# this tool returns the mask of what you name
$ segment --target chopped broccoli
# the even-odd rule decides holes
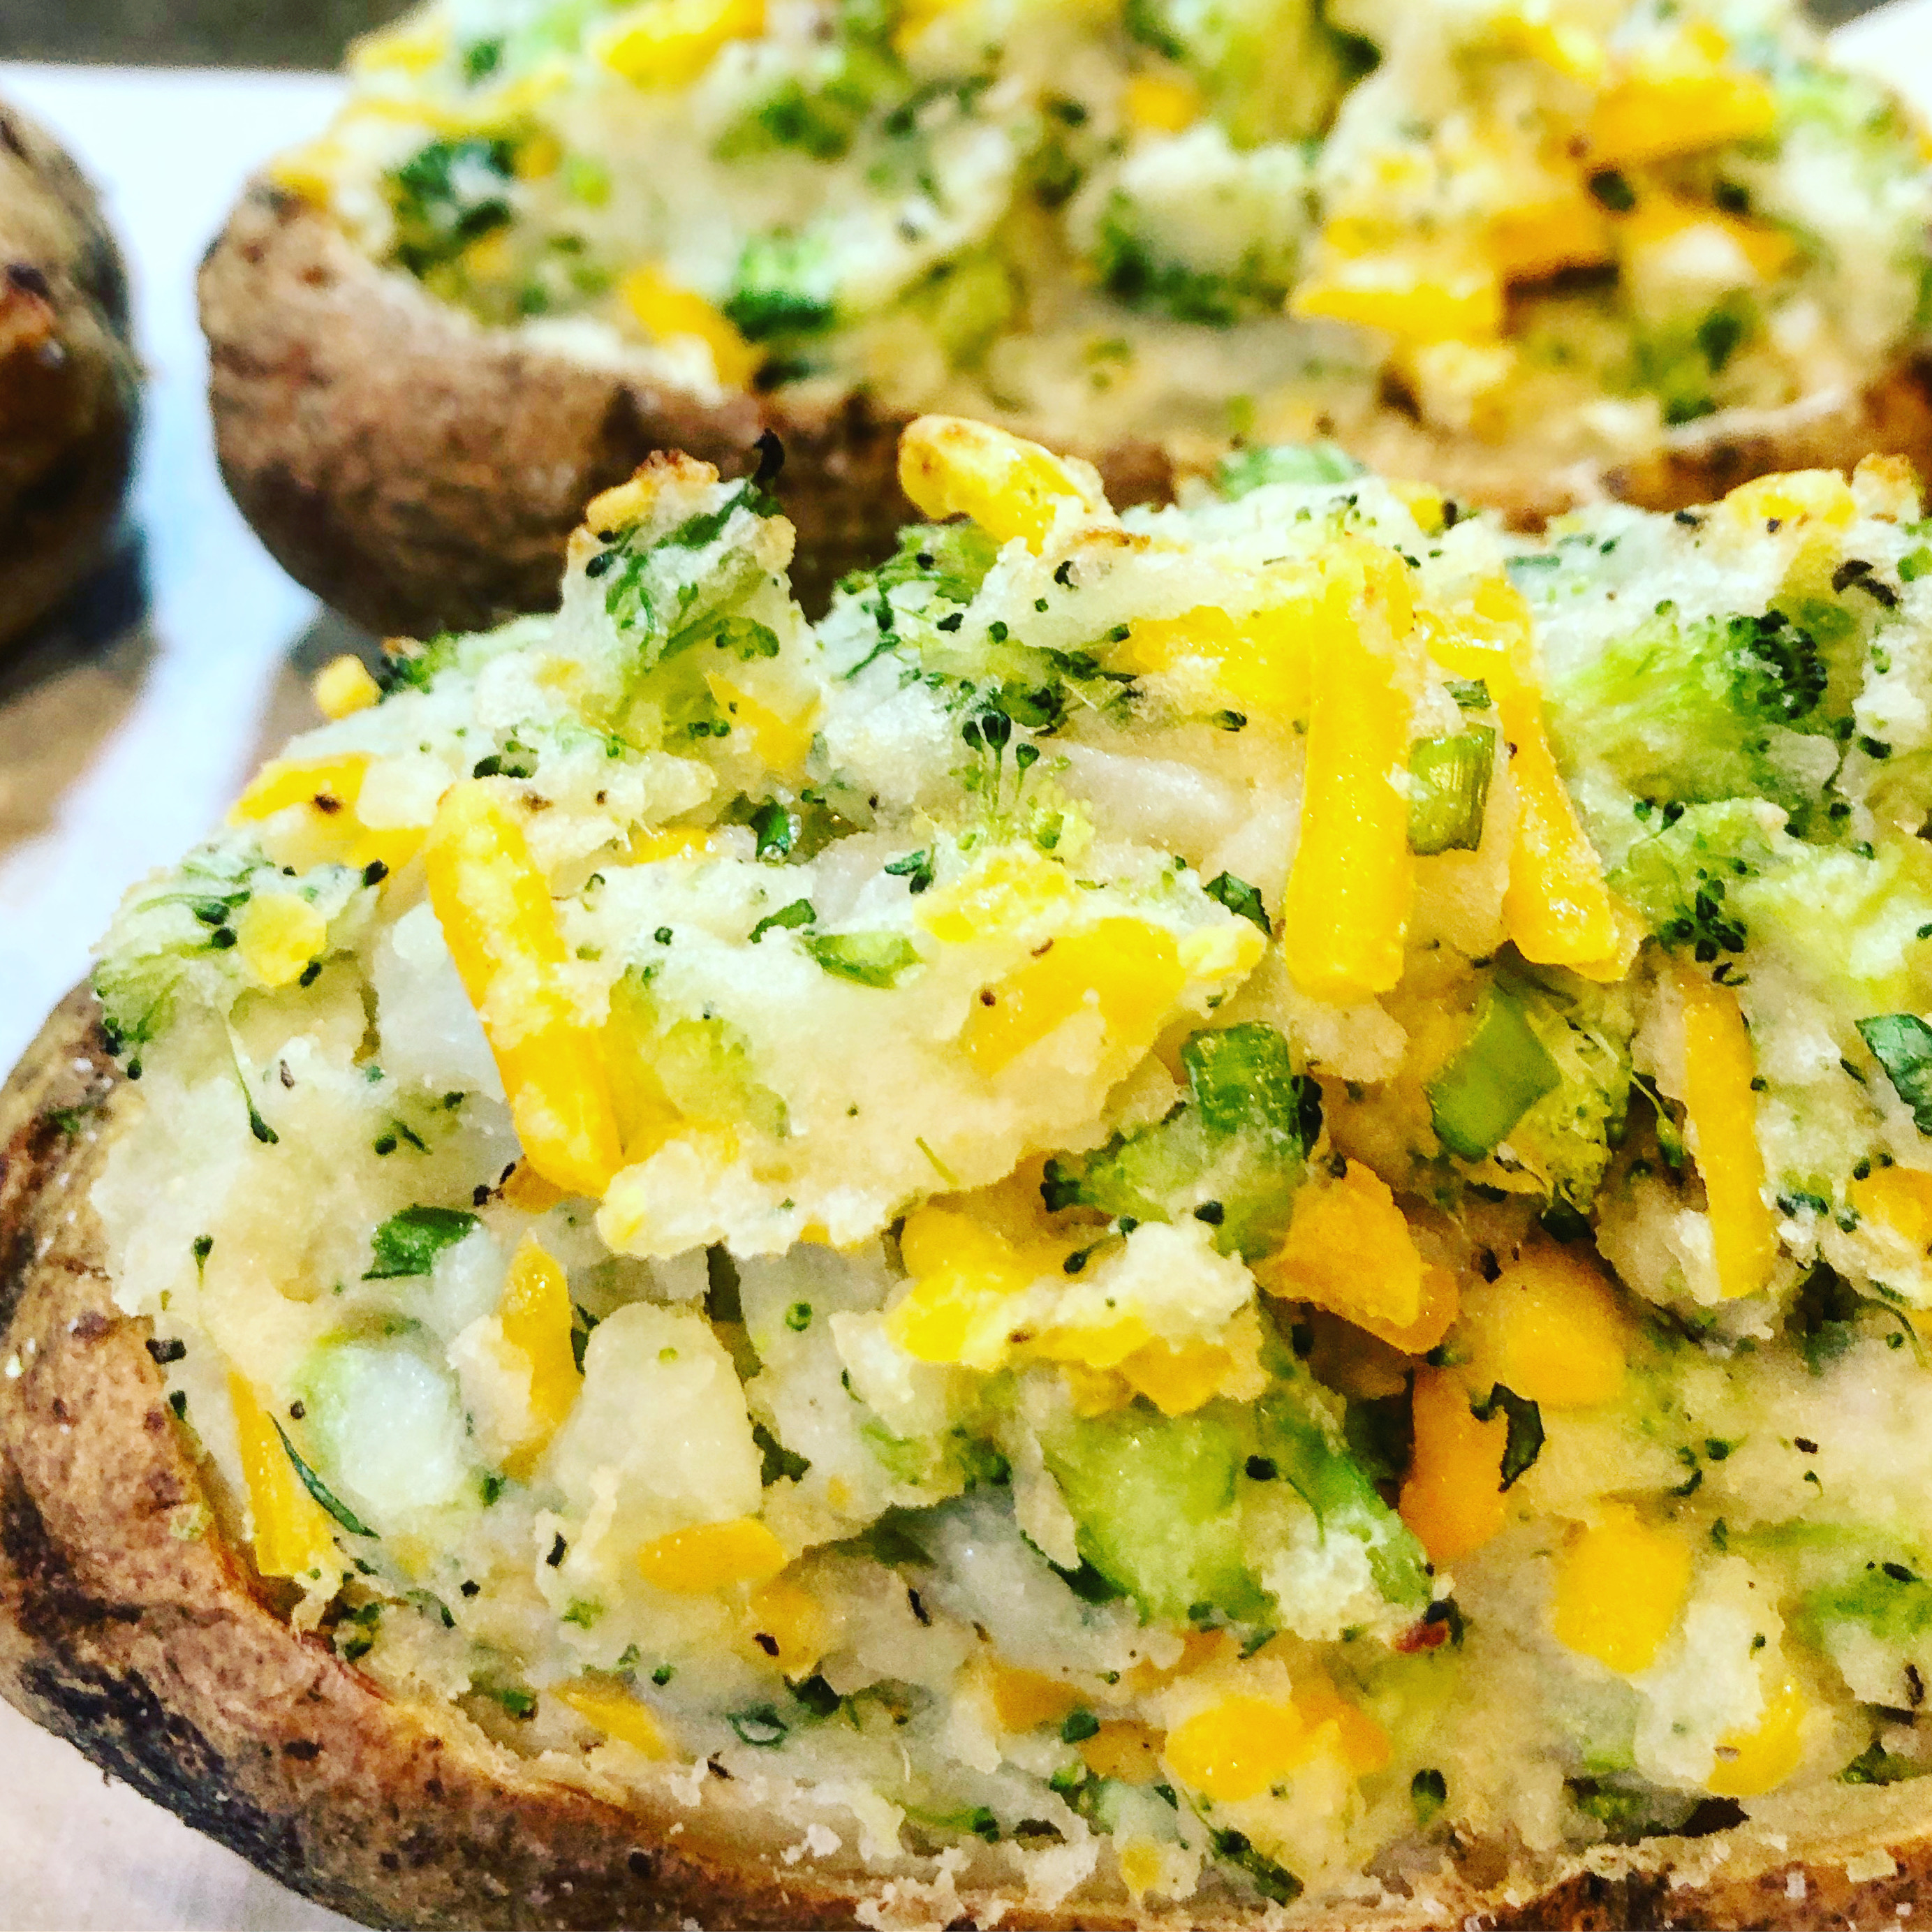
[[[1158,256],[1130,222],[1132,209],[1124,197],[1117,195],[1100,222],[1094,251],[1094,264],[1100,284],[1109,295],[1129,308],[1161,311],[1179,320],[1226,328],[1248,314],[1278,307],[1286,290],[1261,278],[1257,269],[1234,274],[1197,269]]]
[[[1268,1024],[1250,1022],[1226,1029],[1196,1033],[1181,1048],[1190,1095],[1157,1124],[1114,1138],[1092,1156],[1049,1162],[1042,1193],[1050,1210],[1084,1206],[1124,1221],[1167,1221],[1212,1206],[1221,1214],[1214,1238],[1218,1250],[1252,1259],[1273,1250],[1284,1237],[1306,1155],[1321,1132],[1321,1096],[1316,1082],[1293,1072],[1286,1039]]]
[[[1720,406],[1717,381],[1742,347],[1755,335],[1758,325],[1754,308],[1738,296],[1728,296],[1695,318],[1675,320],[1638,334],[1623,380],[1631,391],[1658,398],[1666,424],[1678,425],[1711,415]]]
[[[1216,492],[1228,500],[1236,500],[1261,488],[1275,484],[1321,484],[1346,483],[1364,473],[1362,466],[1337,446],[1326,442],[1247,448],[1231,453],[1218,463],[1213,479]]]
[[[1264,142],[1303,139],[1324,132],[1347,86],[1375,65],[1378,57],[1372,44],[1330,26],[1324,8],[1306,6],[1294,0],[1129,0],[1124,20],[1129,34],[1143,45],[1189,69],[1208,92],[1236,145],[1248,148]]]
[[[1134,1597],[1146,1618],[1176,1622],[1210,1610],[1216,1618],[1243,1623],[1266,1620],[1271,1600],[1248,1561],[1254,1539],[1244,1525],[1244,1500],[1267,1496],[1278,1482],[1294,1492],[1315,1515],[1322,1536],[1345,1535],[1361,1544],[1376,1586],[1390,1603],[1421,1609],[1430,1596],[1427,1565],[1419,1544],[1377,1493],[1369,1474],[1346,1447],[1338,1405],[1284,1349],[1270,1349],[1280,1379],[1251,1409],[1220,1400],[1186,1417],[1166,1418],[1142,1404],[1064,1424],[1042,1439],[1046,1460],[1076,1523],[1081,1556],[1112,1586]]]
[[[504,138],[473,136],[434,140],[388,174],[386,184],[395,222],[394,257],[404,268],[419,277],[459,256],[472,242],[509,223],[513,214],[508,194],[514,177],[514,145]]]
[[[1711,964],[1724,954],[1742,952],[1750,937],[1731,896],[1741,881],[1754,877],[1773,862],[1773,848],[1757,814],[1749,804],[1741,800],[1692,806],[1682,812],[1648,814],[1656,830],[1634,842],[1611,878],[1612,886],[1635,908],[1666,947],[1688,949],[1699,961]]]
[[[1583,1210],[1594,1196],[1615,1150],[1622,1142],[1630,1093],[1630,1043],[1633,1022],[1619,991],[1569,986],[1562,992],[1524,980],[1516,988],[1526,1018],[1558,1072],[1558,1084],[1530,1106],[1508,1131],[1508,1148],[1544,1182],[1552,1202]]]
[[[1836,760],[1794,734],[1830,738],[1834,726],[1825,709],[1829,670],[1816,638],[1801,624],[1774,610],[1761,616],[1689,621],[1666,610],[1552,677],[1548,688],[1549,718],[1558,755],[1568,771],[1604,774],[1630,797],[1688,804],[1743,797],[1767,797],[1796,817],[1816,810]]]
[[[1268,1612],[1268,1598],[1246,1567],[1238,1497],[1245,1449],[1241,1418],[1227,1405],[1171,1419],[1138,1406],[1071,1424],[1045,1444],[1047,1461],[1077,1524],[1079,1553],[1110,1583],[1134,1596],[1146,1618],[1184,1622],[1192,1606],[1206,1602],[1236,1620],[1260,1620]]]
[[[741,256],[733,290],[723,304],[724,314],[748,341],[758,343],[818,334],[831,328],[837,317],[832,257],[823,243],[811,236],[781,232],[752,238]]]
[[[939,597],[955,605],[970,603],[998,556],[999,543],[975,523],[964,521],[951,524],[908,526],[900,531],[897,550],[872,576],[880,588],[889,590],[905,584],[928,583]]]
[[[917,947],[902,933],[862,932],[812,935],[802,941],[806,950],[826,973],[874,988],[890,988],[922,961]]]
[[[698,1123],[743,1126],[779,1139],[789,1132],[788,1110],[782,1097],[757,1078],[752,1045],[742,1032],[721,1018],[686,1018],[662,1011],[640,971],[633,970],[613,987],[610,1019],[603,1034],[621,1092],[635,1096],[645,1113],[661,1118],[664,1109]]]

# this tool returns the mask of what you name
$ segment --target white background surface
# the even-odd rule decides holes
[[[131,263],[141,349],[151,377],[134,512],[145,535],[150,604],[140,628],[105,643],[53,639],[0,675],[0,1066],[13,1064],[56,999],[86,971],[88,949],[128,883],[178,854],[214,820],[247,774],[289,732],[311,722],[302,676],[352,639],[267,558],[227,500],[214,466],[205,410],[205,359],[194,316],[194,270],[246,176],[262,157],[320,128],[340,90],[332,77],[282,74],[132,72],[0,64],[0,92],[50,125],[98,182]],[[344,1932],[348,1922],[297,1898],[91,1767],[0,1704],[0,1932]],[[1901,0],[1840,33],[1841,52],[1888,75],[1932,114],[1932,0]]]

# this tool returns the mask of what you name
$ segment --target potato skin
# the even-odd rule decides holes
[[[115,1310],[88,1191],[133,1092],[106,1054],[94,999],[83,988],[62,1003],[0,1095],[0,1695],[103,1768],[298,1892],[373,1926],[459,1928],[790,1928],[797,1932],[854,1925],[861,1902],[883,1900],[884,1881],[787,1867],[734,1850],[734,1823],[758,1808],[729,1782],[710,1782],[700,1809],[626,1809],[541,1778],[447,1711],[396,1700],[278,1616],[274,1593],[218,1529],[188,1434],[167,1409],[146,1323]],[[1447,1932],[1450,1927],[1623,1932],[1637,1928],[1891,1928],[1932,1878],[1932,1802],[1908,1786],[1852,1788],[1805,1838],[1810,1862],[1786,1856],[1786,1838],[1744,1828],[1700,1840],[1666,1839],[1514,1871],[1495,1846],[1458,1847],[1443,1874],[1346,1913],[1291,1912],[1282,1932]],[[1256,1924],[1259,1912],[1225,1896],[1179,1910],[1075,1903],[1046,1911],[1010,1904],[997,1922],[1022,1932],[1172,1932]],[[1890,1850],[1898,1869],[1883,1880],[1849,1881],[1842,1861],[1877,1845]],[[995,1900],[965,1892],[950,1932],[971,1932]]]
[[[91,186],[53,139],[19,110],[0,103],[0,645],[10,641],[49,611],[99,562],[112,544],[130,470],[138,411],[138,369],[131,347],[125,269]]]

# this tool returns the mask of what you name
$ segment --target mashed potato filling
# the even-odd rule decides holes
[[[1932,1771],[1916,1723],[1932,1655],[1932,1430],[1922,1332],[1932,1262],[1932,528],[1901,466],[1769,478],[1674,519],[1604,507],[1528,542],[1305,448],[1250,451],[1166,510],[1114,513],[1084,466],[970,422],[923,419],[904,440],[906,486],[932,515],[808,625],[787,589],[792,532],[760,485],[665,458],[589,506],[556,615],[403,650],[254,778],[220,833],[128,896],[94,976],[132,1106],[96,1191],[119,1305],[153,1322],[173,1412],[219,1478],[211,1491],[295,1620],[400,1694],[430,1697],[549,1774],[694,1804],[714,1774],[755,1781],[774,1854],[838,1870],[1100,1897],[1342,1898],[1507,1834],[1528,1858],[1802,1804],[1826,1782],[1887,1783]]]
[[[1054,433],[1093,449],[1146,440],[1190,463],[1228,442],[1349,434],[1393,402],[1432,431],[1562,462],[1628,459],[1708,415],[1851,395],[1925,341],[1931,184],[1922,134],[1880,85],[1840,71],[1784,0],[433,0],[352,56],[352,96],[326,136],[277,162],[274,178],[330,212],[364,250],[465,310],[596,360],[625,350],[699,394],[801,386],[803,398],[860,391],[894,410],[945,410]]]

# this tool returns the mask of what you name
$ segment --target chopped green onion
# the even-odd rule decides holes
[[[1549,1052],[1531,1027],[1520,1004],[1502,988],[1492,986],[1486,995],[1468,1040],[1427,1086],[1432,1120],[1438,1138],[1450,1152],[1471,1161],[1484,1158],[1501,1142],[1531,1106],[1560,1084],[1560,1072]]]
[[[1495,734],[1486,727],[1456,734],[1418,739],[1410,747],[1409,770],[1412,783],[1408,841],[1411,850],[1418,855],[1430,856],[1451,850],[1474,850],[1480,845],[1492,766]]]
[[[826,973],[874,988],[891,988],[904,973],[921,963],[921,956],[910,940],[901,934],[886,932],[818,934],[802,940],[804,948]]]

